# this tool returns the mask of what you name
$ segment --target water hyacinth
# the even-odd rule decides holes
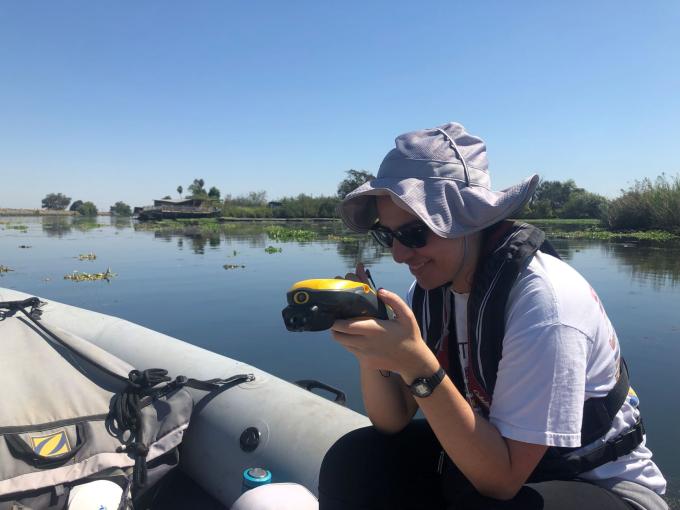
[[[310,241],[316,239],[318,234],[314,231],[301,229],[292,229],[279,226],[270,226],[265,228],[265,231],[270,239],[277,241]]]
[[[224,263],[223,268],[227,270],[234,269],[245,268],[245,265],[233,264],[225,264]]]
[[[108,281],[117,275],[112,272],[109,267],[105,272],[99,273],[89,273],[74,271],[73,273],[65,275],[63,279],[74,281],[89,281],[104,280]]]

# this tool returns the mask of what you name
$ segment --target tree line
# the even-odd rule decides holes
[[[540,182],[531,201],[514,216],[524,219],[596,219],[612,230],[636,229],[641,230],[658,229],[680,232],[680,176],[670,177],[663,174],[654,180],[648,179],[637,181],[627,190],[621,190],[621,196],[610,200],[603,196],[578,187],[574,180],[558,181],[545,180]],[[266,191],[251,192],[241,196],[223,195],[215,185],[206,190],[205,181],[201,178],[194,179],[187,187],[188,194],[183,198],[184,187],[180,185],[176,190],[180,198],[199,199],[210,205],[220,208],[222,216],[241,218],[338,218],[338,204],[352,190],[375,177],[367,171],[351,169],[346,172],[346,177],[339,183],[335,195],[312,196],[303,193],[293,197],[285,197],[276,201],[268,201]],[[50,193],[42,201],[43,208],[64,210],[71,202],[71,198],[59,193]],[[97,215],[98,211],[94,203],[75,200],[69,209],[85,216]],[[131,216],[131,207],[120,201],[110,207],[110,214],[120,216]]]
[[[87,217],[97,216],[99,213],[98,209],[94,203],[90,201],[75,200],[72,204],[71,198],[61,193],[49,193],[42,200],[42,208],[53,210],[65,210],[68,206],[70,211]],[[132,216],[132,211],[129,205],[120,200],[110,207],[110,214],[117,216]]]

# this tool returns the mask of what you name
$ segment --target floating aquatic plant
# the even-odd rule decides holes
[[[110,281],[116,274],[112,272],[109,267],[105,272],[101,273],[89,273],[74,271],[73,273],[65,275],[63,279],[74,281],[88,281],[103,280]]]
[[[263,250],[269,254],[279,253],[282,252],[282,248],[279,247],[279,248],[273,246],[269,246]]]
[[[245,268],[245,265],[233,264],[226,264],[222,267],[227,270],[233,269],[244,268]]]
[[[0,273],[3,273],[12,271],[14,270],[6,266],[2,265],[0,265]]]
[[[28,232],[28,226],[26,225],[16,225],[8,224],[4,227],[7,229],[11,229],[20,231],[24,233]]]
[[[270,238],[276,241],[309,241],[317,238],[318,234],[314,231],[301,229],[292,229],[279,226],[270,226],[265,228],[265,231]]]
[[[92,253],[85,254],[81,254],[78,256],[79,260],[96,260],[97,257],[95,253],[91,252]]]
[[[19,245],[19,248],[22,249],[28,249],[32,248],[32,246],[28,245]]]

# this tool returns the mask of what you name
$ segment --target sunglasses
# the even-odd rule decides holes
[[[430,231],[422,222],[418,221],[400,227],[394,230],[377,223],[370,228],[370,233],[381,246],[392,248],[395,237],[403,246],[410,248],[421,248],[426,245]]]

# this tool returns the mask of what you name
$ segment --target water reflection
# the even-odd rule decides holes
[[[62,216],[47,216],[42,218],[41,225],[43,232],[49,237],[54,237],[61,238],[71,233],[74,229],[81,232],[84,232],[108,226],[99,222],[100,218],[96,217]]]
[[[122,230],[127,229],[132,227],[132,221],[133,221],[131,217],[111,216],[109,218],[109,225],[113,227],[117,230]]]
[[[374,263],[383,257],[389,255],[389,251],[381,246],[371,238],[367,236],[363,236],[356,239],[343,239],[337,242],[336,246],[338,254],[350,267],[354,267],[359,261],[369,264]]]
[[[658,289],[668,286],[674,287],[680,283],[680,243],[649,244],[641,243],[602,243],[601,248],[605,254],[615,259],[619,265],[628,269],[633,280],[643,284],[651,284],[653,288]]]
[[[55,216],[53,217],[43,217],[41,223],[43,232],[49,237],[54,237],[61,238],[72,232],[71,221],[71,217],[65,217]]]

